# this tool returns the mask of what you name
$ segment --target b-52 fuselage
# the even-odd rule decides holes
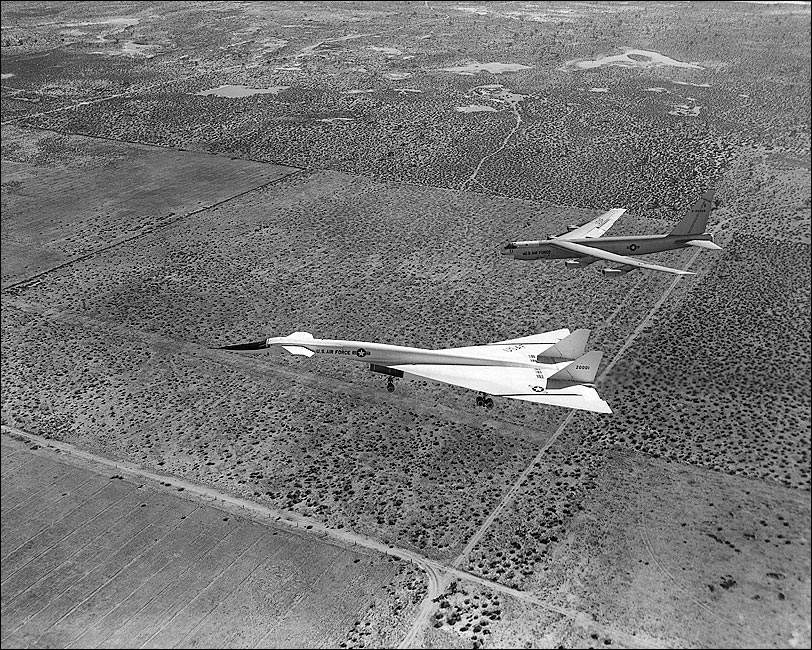
[[[601,269],[604,275],[615,275],[624,274],[636,268],[655,270],[681,275],[691,275],[691,272],[635,260],[630,257],[678,249],[690,246],[716,250],[721,248],[713,242],[713,236],[705,231],[708,215],[712,207],[714,190],[708,190],[669,234],[611,237],[601,237],[626,210],[616,208],[581,226],[571,226],[566,233],[542,240],[510,242],[501,251],[519,260],[556,259],[568,259],[565,265],[570,268],[582,268],[601,259],[621,264],[617,267]]]

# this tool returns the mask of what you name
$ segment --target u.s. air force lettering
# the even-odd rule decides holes
[[[351,356],[353,355],[362,358],[372,354],[363,348],[360,348],[354,351],[345,349],[329,348],[325,349],[316,349],[315,352],[319,354],[349,355]]]
[[[611,413],[611,408],[598,394],[593,386],[602,354],[598,351],[586,351],[590,330],[561,328],[557,330],[500,341],[489,344],[437,349],[414,348],[375,342],[315,338],[310,332],[295,332],[287,336],[265,338],[261,341],[224,346],[225,350],[242,351],[263,350],[277,347],[296,356],[327,355],[368,365],[370,371],[385,375],[387,392],[395,391],[395,379],[407,378],[434,381],[463,387],[479,392],[475,404],[491,409],[495,403],[489,395],[599,413]]]

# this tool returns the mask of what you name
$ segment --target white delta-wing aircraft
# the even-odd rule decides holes
[[[549,332],[478,346],[433,350],[359,341],[319,339],[306,332],[296,332],[284,337],[272,337],[261,341],[225,346],[218,349],[237,351],[249,351],[280,348],[294,355],[309,357],[320,354],[368,364],[371,371],[387,375],[387,391],[395,391],[394,379],[404,377],[430,380],[459,386],[479,392],[476,404],[488,408],[494,407],[491,395],[568,408],[611,414],[610,406],[598,395],[593,385],[603,353],[598,351],[585,352],[590,330],[580,329],[573,332],[565,328]]]
[[[544,240],[511,242],[504,246],[502,253],[520,260],[553,259],[568,259],[564,264],[569,268],[579,269],[599,260],[605,260],[620,265],[601,269],[604,276],[616,276],[625,274],[637,268],[666,272],[679,275],[691,275],[695,273],[641,261],[629,257],[683,248],[689,246],[715,250],[722,250],[713,241],[713,235],[705,232],[709,214],[712,209],[715,190],[710,189],[688,210],[686,215],[669,234],[622,237],[601,237],[626,210],[622,208],[615,208],[580,226],[569,226],[567,232],[557,236],[549,236]]]

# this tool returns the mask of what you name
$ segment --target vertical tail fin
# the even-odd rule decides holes
[[[576,359],[585,353],[586,346],[591,330],[587,329],[578,329],[573,332],[542,352],[538,356],[547,358],[562,359]]]
[[[715,189],[709,189],[704,194],[688,211],[685,216],[675,227],[669,235],[681,235],[702,234],[705,232],[709,215],[713,207],[713,198],[715,193]]]
[[[603,354],[601,351],[591,351],[574,360],[570,364],[549,377],[547,381],[568,381],[572,382],[590,384],[594,382]]]

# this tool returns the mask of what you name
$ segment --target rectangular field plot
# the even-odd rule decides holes
[[[595,217],[595,211],[534,205],[504,198],[381,182],[334,172],[302,173],[51,272],[37,283],[17,288],[3,299],[5,352],[3,414],[22,429],[71,441],[84,437],[96,449],[241,494],[438,557],[454,557],[566,412],[503,399],[496,410],[483,415],[470,391],[424,382],[402,382],[390,397],[381,378],[362,365],[204,350],[209,347],[304,329],[319,336],[380,341],[433,348],[496,341],[562,327],[593,327],[592,345],[609,355],[668,278],[643,273],[624,283],[601,284],[593,270],[568,274],[561,264],[524,264],[498,254],[503,237],[563,231],[569,222]],[[617,231],[643,225],[632,216]],[[39,340],[61,341],[44,352]]]
[[[556,414],[535,413],[525,404],[505,405],[496,418],[470,411],[471,395],[460,390],[405,381],[393,396],[386,392],[380,379],[361,366],[328,369],[329,378],[296,366],[296,359],[233,355],[170,339],[99,328],[84,318],[72,325],[7,309],[4,313],[4,336],[16,341],[4,358],[3,414],[18,427],[58,440],[74,439],[73,427],[81,428],[83,442],[111,457],[122,458],[283,509],[311,516],[335,528],[348,528],[435,556],[453,558],[503,492],[502,483],[512,481],[534,454]],[[60,350],[54,354],[38,354],[30,347],[45,339],[62,341]],[[26,332],[26,341],[18,340],[14,332]]]
[[[566,327],[586,327],[605,331],[600,348],[608,355],[618,339],[637,323],[637,315],[651,306],[653,298],[670,280],[662,274],[639,274],[613,284],[601,281],[596,267],[577,272],[565,269],[562,262],[523,263],[499,254],[505,240],[565,231],[567,224],[594,218],[598,211],[539,205],[487,195],[381,182],[336,172],[307,172],[241,197],[53,272],[34,287],[19,290],[21,297],[56,309],[76,311],[133,327],[217,345],[247,336],[309,329],[315,335],[430,347],[471,345]],[[631,216],[615,226],[618,234],[646,228],[642,220]],[[661,263],[682,264],[687,254],[681,251],[651,257]],[[128,221],[126,204],[111,207],[117,221]],[[213,166],[233,164],[218,157],[204,156]],[[119,172],[115,182],[126,188],[128,180]],[[616,319],[607,318],[620,306]],[[166,149],[165,156],[181,155]]]
[[[348,638],[359,620],[369,619],[371,606],[385,613],[387,599],[412,569],[366,550],[355,551],[235,516],[199,501],[191,501],[164,490],[89,468],[4,434],[2,438],[2,647],[172,647],[337,646]],[[392,632],[375,625],[375,619],[367,629],[386,636]]]
[[[809,531],[810,511],[808,494],[770,483],[670,462],[617,448],[597,454],[577,449],[587,444],[585,436],[575,442],[557,440],[548,463],[542,464],[516,497],[511,512],[503,514],[473,552],[469,570],[507,584],[515,584],[553,604],[589,613],[611,643],[618,643],[611,630],[633,634],[644,647],[776,647],[809,645]],[[564,647],[584,647],[590,644],[589,636],[573,628]],[[504,551],[498,564],[487,560]],[[545,506],[539,517],[539,502]]]
[[[593,611],[598,620],[610,621],[622,629],[647,629],[665,648],[679,643],[691,647],[809,647],[810,575],[810,506],[808,493],[738,476],[731,476],[619,450],[609,453],[599,469],[596,489],[586,498],[584,514],[571,526],[572,544],[556,556],[561,570],[578,565],[569,575],[579,587],[574,590],[578,605]],[[549,575],[542,575],[537,583],[542,589]]]
[[[292,172],[294,168],[160,147],[30,131],[7,125],[3,127],[2,210],[2,276],[3,286],[37,274],[71,259],[83,256],[153,229],[193,212],[264,185]]]

